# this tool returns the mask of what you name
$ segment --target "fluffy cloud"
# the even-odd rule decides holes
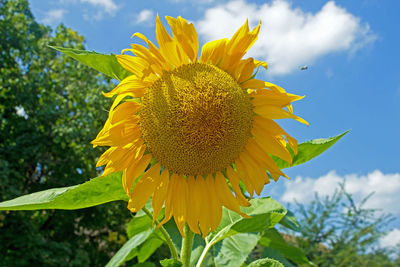
[[[154,13],[153,11],[148,9],[144,9],[138,14],[136,18],[136,22],[137,24],[141,24],[152,23],[154,19]]]
[[[380,170],[376,170],[366,175],[351,174],[343,176],[339,176],[334,170],[316,179],[308,177],[297,177],[289,183],[285,183],[285,191],[280,200],[284,202],[292,203],[296,200],[299,202],[306,203],[313,199],[315,192],[322,196],[332,195],[337,188],[339,183],[345,182],[345,190],[353,195],[357,201],[365,197],[374,192],[371,198],[365,203],[365,208],[369,208],[380,209],[385,212],[396,214],[400,214],[400,184],[400,173],[388,174],[383,174]]]
[[[261,19],[262,25],[258,41],[249,52],[249,56],[265,59],[269,64],[271,74],[287,74],[302,65],[309,64],[327,54],[338,51],[348,51],[352,52],[375,40],[376,36],[371,31],[368,24],[362,23],[360,19],[337,5],[332,1],[327,2],[318,12],[314,13],[305,12],[298,8],[294,8],[285,0],[276,0],[260,5],[248,3],[244,0],[235,0],[207,9],[203,18],[197,22],[197,27],[201,36],[207,41],[231,36],[244,22],[248,17],[250,26],[256,26]]]
[[[102,9],[103,12],[113,15],[118,10],[118,6],[116,4],[113,0],[79,0],[83,3],[88,3],[92,5],[96,6],[101,9]]]
[[[394,247],[398,244],[400,244],[400,230],[396,228],[380,239],[380,242],[379,242],[382,247]]]
[[[66,13],[66,10],[62,9],[54,9],[46,12],[43,19],[42,20],[43,23],[50,25],[61,22],[65,13]]]

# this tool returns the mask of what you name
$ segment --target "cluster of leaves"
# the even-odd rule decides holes
[[[78,62],[47,47],[48,44],[84,50],[84,38],[72,30],[61,25],[54,31],[36,22],[30,11],[27,0],[0,0],[0,82],[0,200],[6,200],[17,196],[50,188],[76,184],[98,175],[94,163],[102,150],[91,148],[90,142],[96,135],[106,118],[109,101],[102,96],[100,92],[110,90],[113,86],[111,79]],[[109,258],[111,253],[124,241],[125,233],[121,227],[131,216],[126,211],[125,204],[116,203],[106,207],[99,207],[73,212],[48,210],[27,212],[1,212],[0,218],[0,266],[25,266],[29,264],[52,266],[66,266],[103,265]]]
[[[299,233],[286,232],[291,237],[290,240],[293,244],[302,249],[310,260],[319,266],[399,266],[400,262],[400,250],[395,250],[379,247],[379,240],[385,233],[385,226],[391,221],[392,217],[383,213],[379,210],[364,208],[365,204],[371,195],[356,203],[352,195],[345,191],[343,184],[340,189],[334,195],[321,198],[316,194],[315,199],[308,205],[297,203],[296,213],[302,226]]]

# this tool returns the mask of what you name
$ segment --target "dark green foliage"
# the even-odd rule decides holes
[[[93,149],[89,142],[95,138],[107,116],[107,109],[110,105],[109,99],[104,98],[100,91],[109,91],[113,86],[110,79],[69,57],[47,47],[48,44],[84,50],[84,38],[72,30],[61,25],[53,33],[50,28],[37,23],[30,12],[27,0],[0,0],[0,192],[0,200],[4,201],[19,196],[51,188],[75,185],[87,181],[88,177],[99,176],[94,164],[103,149]],[[130,216],[125,203],[117,203],[72,212],[48,210],[24,212],[12,211],[0,213],[0,266],[103,266],[126,239],[123,226]]]
[[[298,208],[296,214],[301,224],[300,233],[294,234],[291,231],[288,239],[304,251],[308,259],[318,266],[397,266],[400,260],[398,251],[391,254],[389,250],[378,247],[378,241],[385,233],[383,230],[384,226],[391,220],[391,217],[376,210],[364,208],[365,203],[369,197],[363,199],[360,203],[356,203],[351,195],[344,190],[344,186],[332,196],[322,199],[317,195],[310,205],[305,205],[297,204]]]

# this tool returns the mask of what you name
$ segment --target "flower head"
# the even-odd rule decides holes
[[[129,198],[128,208],[133,212],[139,211],[152,196],[154,221],[165,204],[164,224],[173,217],[181,233],[186,222],[193,232],[205,235],[216,229],[221,219],[222,205],[246,217],[240,210],[240,206],[250,206],[240,187],[241,181],[249,195],[260,194],[265,184],[270,183],[270,176],[276,181],[281,176],[286,176],[271,159],[272,155],[291,163],[292,158],[287,145],[297,154],[297,141],[285,132],[273,119],[292,118],[306,124],[308,123],[292,113],[291,102],[303,98],[286,92],[281,87],[254,78],[254,72],[259,67],[267,68],[267,63],[243,57],[258,37],[260,25],[250,31],[247,22],[229,39],[216,40],[205,44],[198,60],[198,37],[193,25],[180,17],[176,18],[166,17],[174,36],[169,35],[157,16],[156,33],[159,49],[140,32],[132,35],[143,40],[148,47],[132,43],[131,49],[125,49],[116,57],[122,66],[132,73],[110,92],[104,94],[108,97],[116,96],[105,125],[92,144],[111,147],[99,158],[97,166],[106,165],[103,176],[113,172],[123,171],[123,186]],[[136,56],[124,54],[129,51]]]

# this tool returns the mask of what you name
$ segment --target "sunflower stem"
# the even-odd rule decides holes
[[[181,258],[182,266],[183,267],[189,267],[190,265],[190,261],[193,243],[194,238],[194,234],[186,224],[184,228],[184,233],[185,237],[182,238]]]
[[[155,223],[156,225],[159,229],[161,233],[164,236],[164,240],[167,244],[170,250],[171,256],[173,258],[177,260],[179,260],[178,253],[175,246],[174,245],[170,236],[163,226],[160,223],[156,218]],[[153,216],[149,210],[145,207],[142,208],[142,210],[147,214],[145,215],[149,216],[152,220]]]

